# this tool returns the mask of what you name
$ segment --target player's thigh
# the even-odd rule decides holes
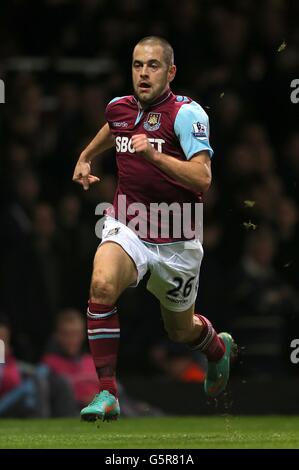
[[[201,245],[195,241],[191,244],[191,248],[186,248],[184,243],[174,246],[159,247],[159,257],[157,262],[151,266],[151,275],[147,284],[147,289],[159,300],[165,311],[178,312],[188,312],[192,309],[196,299],[198,290],[200,268],[203,252]]]
[[[192,330],[194,323],[194,313],[195,303],[185,310],[181,311],[176,311],[170,310],[161,304],[160,305],[161,313],[164,325],[167,332],[186,331],[186,332]]]
[[[99,246],[94,259],[92,282],[99,279],[104,280],[105,283],[114,284],[113,285],[118,295],[119,294],[130,285],[135,283],[137,279],[137,271],[136,266],[132,259],[120,245],[115,242],[107,241]]]

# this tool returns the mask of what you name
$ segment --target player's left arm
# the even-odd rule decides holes
[[[196,153],[187,161],[183,161],[169,155],[157,151],[148,140],[146,134],[141,134],[132,136],[132,144],[135,151],[142,154],[144,158],[145,158],[163,171],[174,179],[190,189],[200,192],[205,192],[208,190],[211,183],[212,176],[211,171],[211,160],[209,152],[206,150],[202,150]]]

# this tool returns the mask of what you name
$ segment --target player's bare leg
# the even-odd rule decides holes
[[[236,346],[230,334],[224,332],[217,334],[209,320],[203,316],[195,313],[193,304],[189,309],[179,312],[175,312],[167,309],[161,305],[161,311],[165,328],[170,339],[177,342],[185,343],[194,350],[200,350],[208,358],[208,369],[204,385],[205,391],[208,396],[215,397],[224,391],[229,380],[230,366],[231,359],[236,353]]]
[[[117,396],[117,386],[115,373],[120,332],[116,303],[121,293],[130,285],[137,281],[137,271],[133,261],[120,245],[111,241],[107,241],[100,246],[95,256],[91,283],[89,304],[87,314],[89,343],[99,380],[99,392],[91,403],[81,411],[81,419],[88,421],[93,421],[97,419],[108,420],[115,419],[119,416],[120,412]]]
[[[137,270],[133,261],[121,246],[115,242],[108,241],[99,246],[94,259],[93,273],[92,276],[90,292],[90,300],[93,302],[111,304],[116,302],[122,292],[130,285],[136,282],[137,278]]]
[[[188,309],[182,312],[176,312],[166,309],[161,303],[160,307],[163,320],[165,328],[170,339],[176,342],[190,343],[194,341],[200,337],[202,331],[203,325],[201,321],[194,313],[194,304]]]

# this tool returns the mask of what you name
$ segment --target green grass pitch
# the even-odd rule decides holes
[[[122,449],[129,448],[162,449],[237,448],[299,448],[299,416],[280,416],[246,417],[231,416],[201,417],[191,417],[121,418],[118,422],[105,423],[87,423],[74,419],[30,420],[0,420],[0,448],[10,449],[15,448],[31,449],[42,448],[89,448]]]

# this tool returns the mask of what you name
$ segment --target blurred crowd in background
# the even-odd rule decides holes
[[[268,377],[299,374],[289,359],[289,341],[299,335],[299,252],[298,247],[299,105],[290,102],[290,84],[299,69],[298,2],[289,0],[231,1],[186,0],[182,2],[138,0],[44,0],[36,1],[13,0],[0,3],[0,77],[5,83],[5,104],[0,105],[1,282],[0,291],[0,334],[11,342],[11,361],[17,358],[22,368],[11,373],[11,383],[19,384],[19,374],[28,375],[29,364],[38,368],[38,381],[45,376],[45,366],[55,375],[54,353],[82,365],[87,350],[85,336],[80,332],[80,347],[53,346],[66,324],[75,331],[80,316],[84,323],[93,257],[99,242],[94,232],[96,222],[95,207],[100,202],[111,202],[117,181],[114,151],[108,151],[93,164],[93,173],[102,179],[86,192],[72,182],[72,174],[79,154],[104,123],[104,107],[113,97],[131,93],[131,54],[136,41],[147,35],[162,35],[173,45],[178,73],[172,85],[173,92],[190,96],[201,104],[210,117],[211,144],[215,152],[212,165],[214,178],[212,186],[205,197],[204,220],[204,257],[201,272],[197,309],[212,320],[217,329],[232,331],[241,347],[241,359],[235,370],[235,375]],[[146,291],[143,282],[138,288],[127,290],[120,299],[121,338],[119,374],[165,375],[177,380],[203,382],[205,368],[203,357],[191,355],[183,346],[171,344],[166,337],[160,316],[158,302]],[[55,395],[59,383],[50,387]],[[82,368],[88,376],[89,365]]]

